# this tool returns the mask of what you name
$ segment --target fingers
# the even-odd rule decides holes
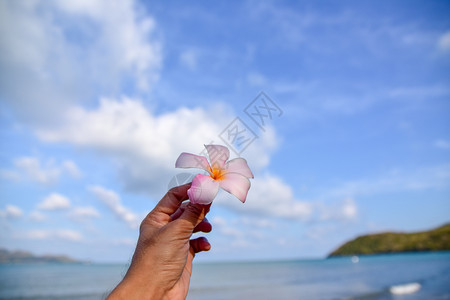
[[[197,253],[203,251],[208,251],[211,249],[211,245],[208,240],[204,237],[200,237],[195,239],[190,240],[190,246],[194,253]]]
[[[195,227],[197,227],[205,217],[205,216],[209,211],[211,204],[207,205],[203,205],[188,203],[181,215],[177,220],[177,222],[181,223],[183,228],[191,233],[193,232]]]
[[[212,228],[212,226],[210,222],[208,221],[206,217],[194,228],[193,232],[195,233],[198,232],[204,232],[206,233],[211,232]]]
[[[171,215],[176,213],[183,201],[188,199],[187,191],[190,187],[190,183],[184,185],[178,186],[171,189],[166,193],[153,210],[148,214],[147,218],[149,218],[162,226],[166,224],[171,221]]]
[[[182,203],[175,213],[171,215],[171,219],[172,221],[178,219],[184,211],[189,202],[187,201],[186,201]]]
[[[209,232],[212,230],[212,226],[208,219],[206,217],[194,228],[193,232],[195,233],[200,231],[203,232]],[[176,212],[171,216],[171,219],[172,221],[178,219],[183,213],[189,203],[190,202],[183,202]]]

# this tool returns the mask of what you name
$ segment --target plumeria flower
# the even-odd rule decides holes
[[[255,178],[247,164],[246,160],[242,158],[236,158],[228,161],[230,153],[227,147],[219,145],[205,145],[210,160],[210,164],[205,156],[201,156],[183,152],[178,158],[175,165],[176,168],[197,168],[205,170],[209,174],[197,174],[194,178],[191,186],[187,193],[189,198],[192,203],[205,204],[211,203],[217,194],[220,188],[230,193],[239,199],[240,201],[245,202],[250,185],[249,178]]]

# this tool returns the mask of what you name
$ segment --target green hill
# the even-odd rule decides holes
[[[29,252],[25,251],[9,251],[5,249],[0,249],[0,264],[9,263],[81,263],[81,262],[66,256],[58,255],[52,255],[36,256]]]
[[[406,252],[435,251],[441,251],[450,250],[450,223],[430,231],[411,233],[398,233],[390,232],[360,236],[353,240],[346,243],[330,254],[329,257],[338,256],[363,255]]]

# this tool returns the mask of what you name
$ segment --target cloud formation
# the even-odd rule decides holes
[[[220,128],[209,113],[202,108],[193,109],[181,108],[175,111],[157,116],[151,114],[141,101],[127,98],[118,100],[102,98],[98,108],[89,110],[79,107],[73,107],[67,111],[66,121],[58,127],[37,130],[39,138],[47,142],[59,143],[63,142],[95,151],[114,159],[121,178],[126,188],[135,191],[147,191],[151,193],[161,195],[171,177],[175,174],[174,163],[179,154],[184,151],[200,152],[204,144],[208,143],[220,133]]]
[[[62,240],[75,242],[79,242],[84,239],[83,235],[77,231],[65,229],[60,229],[56,230],[30,230],[22,234],[20,238],[35,240]]]
[[[253,214],[271,217],[283,218],[304,221],[308,220],[312,215],[314,211],[311,203],[297,199],[294,195],[291,187],[280,178],[271,174],[266,174],[251,180],[251,188],[248,194],[247,200],[245,204],[240,203],[237,199],[225,192],[221,193],[216,199],[216,203],[227,207],[244,214],[248,213]]]
[[[113,191],[104,188],[100,186],[92,186],[88,189],[103,203],[122,221],[126,223],[130,228],[135,229],[139,226],[140,219],[137,214],[136,214],[121,204],[121,200],[119,195]]]
[[[347,198],[342,201],[334,203],[328,203],[327,205],[321,204],[317,205],[319,212],[319,220],[324,221],[348,221],[355,220],[358,215],[358,208],[355,202],[352,198]]]
[[[34,211],[33,211],[29,214],[29,218],[33,221],[37,222],[41,222],[47,219],[46,215],[45,215],[41,212],[37,210]]]
[[[450,164],[444,164],[428,167],[418,168],[414,170],[394,169],[377,177],[367,178],[344,182],[340,185],[333,188],[327,188],[325,193],[323,193],[323,197],[332,199],[337,198],[380,194],[395,191],[422,191],[428,189],[440,189],[448,187],[448,182],[450,182]]]
[[[61,169],[55,166],[50,165],[43,168],[40,161],[36,158],[32,157],[22,157],[15,160],[15,165],[20,172],[24,173],[26,177],[30,178],[32,180],[45,184],[52,183],[56,182],[59,177],[61,173]]]
[[[155,25],[153,19],[139,12],[140,7],[132,0],[121,1],[117,3],[103,0],[88,1],[32,1],[28,2],[4,1],[0,2],[0,18],[2,22],[0,26],[0,68],[3,74],[9,74],[0,78],[0,96],[8,101],[18,115],[28,122],[37,122],[41,124],[52,124],[60,118],[59,112],[75,103],[86,102],[94,93],[101,92],[109,93],[117,91],[124,83],[136,82],[136,88],[145,90],[150,88],[157,79],[162,60],[161,44],[155,36]]]
[[[20,157],[14,160],[15,169],[7,170],[0,170],[0,176],[5,179],[17,181],[18,180],[26,179],[47,185],[56,183],[62,175],[66,174],[75,179],[81,178],[82,172],[74,162],[70,160],[66,160],[59,164],[52,159],[48,160],[42,164],[41,160],[35,157],[26,157]]]
[[[438,139],[440,140],[436,140],[434,144],[435,146],[435,147],[443,149],[448,150],[450,149],[450,141],[442,139]]]
[[[12,219],[16,219],[21,217],[23,215],[23,211],[18,207],[14,205],[6,205],[4,210],[0,210],[0,218]]]
[[[190,70],[193,71],[196,69],[197,65],[198,55],[193,49],[190,49],[185,51],[180,54],[180,62]]]
[[[438,47],[440,51],[445,52],[450,52],[450,31],[447,31],[439,37],[438,43]]]
[[[82,147],[112,158],[118,169],[120,178],[126,189],[136,192],[146,192],[156,197],[163,194],[171,178],[178,172],[174,167],[175,160],[181,152],[200,153],[203,149],[203,144],[216,143],[223,143],[218,136],[232,119],[231,114],[222,108],[212,108],[208,110],[201,108],[182,108],[159,115],[152,114],[141,101],[124,97],[119,100],[102,98],[98,107],[93,109],[87,109],[80,107],[73,107],[67,111],[65,121],[57,127],[37,129],[36,133],[42,141],[56,143],[68,143],[77,147]],[[276,132],[268,126],[265,131],[243,154],[248,160],[254,170],[259,170],[265,167],[269,163],[271,151],[277,146]]]
[[[66,197],[60,194],[57,193],[53,193],[48,196],[40,203],[38,204],[37,208],[41,210],[55,211],[56,210],[63,210],[68,209],[71,205],[70,200]]]
[[[99,218],[100,214],[94,207],[90,206],[86,206],[84,207],[77,207],[73,208],[71,212],[70,211],[69,216],[75,220],[82,221],[93,218]]]

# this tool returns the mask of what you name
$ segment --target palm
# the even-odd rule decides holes
[[[185,299],[187,296],[189,288],[191,272],[192,272],[192,262],[193,256],[189,250],[189,252],[186,264],[184,268],[180,277],[173,287],[168,293],[168,299]]]

